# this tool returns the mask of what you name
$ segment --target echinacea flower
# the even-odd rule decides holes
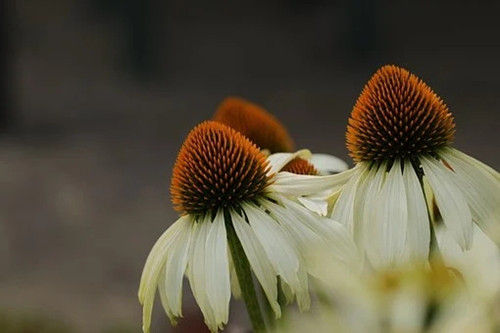
[[[288,316],[275,332],[291,333],[308,332],[358,332],[391,333],[410,332],[414,333],[435,332],[493,332],[496,316],[492,314],[494,297],[485,298],[478,291],[479,286],[465,284],[459,271],[437,264],[431,269],[421,262],[409,262],[404,265],[365,273],[357,275],[348,274],[340,275],[337,269],[330,268],[330,277],[326,273],[319,288],[323,295],[323,303],[303,314],[298,313]]]
[[[428,257],[432,230],[428,215],[428,207],[422,187],[423,182],[428,182],[445,225],[462,249],[470,249],[472,238],[472,228],[474,222],[488,235],[500,221],[498,206],[500,202],[500,178],[498,172],[473,158],[450,146],[454,137],[455,127],[452,115],[441,99],[420,79],[406,70],[395,66],[384,66],[377,71],[365,86],[352,111],[347,132],[347,147],[357,166],[346,172],[346,180],[332,213],[332,218],[349,226],[357,242],[374,265],[390,265],[410,258],[423,259]]]
[[[195,299],[203,314],[207,325],[212,332],[221,329],[228,321],[230,295],[241,293],[249,308],[248,299],[256,300],[251,277],[251,270],[259,282],[276,317],[280,316],[280,307],[277,301],[278,276],[287,296],[296,298],[300,308],[307,308],[309,304],[307,266],[299,248],[313,243],[323,243],[342,261],[348,262],[356,259],[357,252],[353,240],[344,226],[326,218],[321,218],[272,187],[282,166],[277,165],[271,166],[265,155],[243,135],[228,126],[212,121],[207,121],[195,127],[188,135],[179,153],[174,167],[171,188],[172,199],[175,209],[183,215],[166,230],[153,247],[146,262],[141,279],[138,299],[143,305],[143,331],[149,331],[153,303],[157,288],[165,311],[173,323],[181,314],[183,275],[187,276]],[[304,187],[313,186],[307,182],[301,182]]]
[[[279,153],[289,153],[295,150],[294,143],[285,126],[276,118],[262,107],[238,97],[227,97],[221,102],[212,119],[215,121],[225,124],[241,133],[253,142],[262,150],[270,154]],[[347,169],[348,165],[338,157],[326,154],[314,154],[309,157],[309,162],[313,164],[316,169],[318,174],[324,175],[329,174],[338,173]]]

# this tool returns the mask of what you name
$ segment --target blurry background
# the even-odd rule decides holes
[[[498,169],[500,165],[498,130],[500,126],[500,38],[499,1],[479,1],[466,5],[461,2],[362,0],[347,1],[305,0],[210,1],[98,0],[0,1],[1,30],[0,169],[0,332],[17,332],[13,327],[27,321],[32,327],[22,332],[63,332],[140,332],[141,310],[135,295],[144,261],[156,238],[177,218],[170,205],[168,188],[175,156],[187,132],[198,122],[210,118],[219,102],[227,95],[239,95],[264,106],[286,125],[299,146],[348,158],[343,139],[349,113],[365,82],[379,66],[389,63],[403,65],[421,77],[444,98],[457,119],[456,147]],[[198,309],[192,306],[192,297],[187,293],[185,316],[178,331],[201,332]],[[169,331],[169,325],[159,306],[155,311],[153,332]],[[245,323],[245,315],[235,310],[232,331]]]

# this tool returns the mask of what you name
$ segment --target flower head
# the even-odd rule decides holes
[[[455,127],[452,116],[444,102],[420,79],[405,69],[394,66],[384,66],[378,70],[368,82],[364,88],[353,109],[346,134],[348,148],[351,156],[356,162],[367,161],[393,161],[397,158],[401,159],[416,157],[427,154],[434,154],[440,149],[450,144],[454,137]]]
[[[157,288],[166,313],[173,323],[181,314],[183,275],[187,276],[194,296],[210,330],[217,331],[227,324],[231,291],[237,297],[251,278],[242,275],[242,265],[246,265],[248,274],[253,272],[277,317],[282,313],[277,300],[278,278],[288,300],[296,299],[300,309],[309,308],[308,273],[312,273],[307,261],[300,250],[312,242],[323,244],[341,262],[357,261],[357,251],[349,233],[341,224],[312,213],[279,187],[293,185],[311,190],[315,183],[302,178],[297,185],[293,177],[297,175],[281,172],[283,165],[271,164],[256,146],[240,133],[219,122],[207,121],[195,127],[189,134],[179,153],[174,169],[171,188],[172,199],[176,210],[184,214],[163,233],[150,252],[143,271],[138,297],[143,306],[143,331],[149,331],[152,308]],[[293,176],[276,182],[282,173]]]
[[[250,201],[262,193],[268,184],[268,177],[269,163],[259,149],[241,134],[228,127],[215,122],[207,122],[197,126],[183,144],[173,170],[171,193],[174,208],[181,213],[196,214],[203,213],[221,208],[229,208],[240,205],[246,201]]]
[[[320,173],[316,170],[315,166],[306,159],[299,157],[295,157],[283,167],[282,171],[288,172],[296,174],[307,175],[317,175]]]
[[[449,146],[455,133],[453,119],[445,104],[424,82],[406,70],[395,66],[384,66],[368,81],[353,109],[347,131],[347,146],[357,165],[343,176],[344,183],[332,211],[331,217],[346,224],[352,231],[357,242],[363,248],[373,265],[389,265],[410,259],[424,259],[428,257],[430,242],[430,225],[427,202],[422,187],[427,183],[440,211],[443,221],[463,250],[471,247],[473,221],[492,237],[493,226],[500,222],[499,210],[495,207],[500,203],[500,176],[495,170]]]
[[[294,148],[294,143],[285,127],[272,115],[264,109],[257,105],[237,97],[228,97],[221,103],[213,117],[213,120],[225,124],[243,134],[253,142],[261,149],[265,149],[270,151],[270,153],[281,152],[291,152]]]
[[[278,153],[290,153],[294,148],[293,141],[282,123],[272,115],[261,107],[257,105],[240,98],[232,97],[227,97],[220,105],[212,120],[225,124],[241,133],[258,146],[266,155]],[[314,154],[308,158],[307,164],[312,165],[315,171],[314,174],[325,175],[337,173],[347,170],[348,166],[344,161],[337,157],[326,154]],[[297,173],[306,172],[313,172],[309,165],[307,170],[302,169]],[[301,162],[300,169],[306,166],[305,162]],[[297,167],[300,165],[295,161],[292,166]],[[291,169],[293,174],[295,169]]]

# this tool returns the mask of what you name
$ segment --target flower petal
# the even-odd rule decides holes
[[[234,263],[230,251],[228,251],[229,263],[230,271],[230,275],[231,291],[235,299],[240,299],[241,297],[241,290],[236,272],[234,265]]]
[[[270,192],[276,192],[281,194],[293,196],[297,197],[301,196],[312,195],[325,191],[331,191],[333,192],[348,181],[350,177],[357,170],[356,167],[347,171],[334,175],[322,176],[300,175],[287,172],[280,172],[273,177],[274,182],[268,188]]]
[[[247,214],[249,223],[263,247],[271,263],[278,274],[291,288],[294,294],[303,294],[307,289],[307,278],[305,284],[301,284],[298,275],[301,265],[299,255],[293,245],[293,240],[289,238],[287,233],[270,215],[251,204],[247,204],[242,207]],[[306,305],[301,304],[302,308]]]
[[[469,207],[459,187],[455,182],[455,176],[453,172],[438,161],[430,158],[422,157],[421,162],[424,172],[432,188],[438,206],[445,224],[461,247],[463,249],[470,249],[472,238],[472,219]]]
[[[159,276],[164,269],[164,265],[167,258],[167,254],[171,245],[177,241],[178,237],[182,230],[190,226],[191,221],[188,216],[182,217],[173,224],[162,234],[153,247],[147,259],[142,273],[138,296],[140,301],[143,306],[143,332],[149,332],[151,319],[151,315],[158,282]]]
[[[281,310],[277,300],[277,282],[276,273],[271,263],[268,258],[264,249],[254,232],[248,223],[240,216],[236,212],[232,212],[231,216],[234,228],[252,269],[254,273],[261,285],[273,310],[277,319],[281,316]]]
[[[450,150],[442,156],[455,172],[457,182],[470,207],[473,219],[490,238],[500,243],[499,235],[500,231],[500,181],[493,176],[490,171],[480,165],[480,163],[473,163],[471,158],[465,157],[466,155],[455,150]]]
[[[326,216],[328,211],[328,198],[303,197],[297,197],[297,200],[308,209],[313,212],[321,216]]]
[[[336,156],[325,154],[312,154],[312,156],[309,160],[320,173],[322,175],[326,175],[339,173],[348,170],[348,164],[344,161]]]
[[[407,220],[407,204],[405,186],[399,161],[396,160],[390,170],[377,198],[377,206],[374,212],[374,218],[373,222],[375,227],[374,233],[372,236],[371,248],[367,249],[367,254],[372,263],[377,267],[392,265],[402,261],[406,238]]]
[[[427,260],[429,251],[430,239],[430,220],[429,222],[427,207],[421,184],[413,167],[410,162],[406,162],[404,166],[403,176],[405,184],[408,207],[408,219],[406,239],[406,248],[408,258],[415,260]]]
[[[354,234],[355,229],[354,222],[354,205],[356,197],[357,188],[359,184],[363,180],[368,168],[365,163],[359,163],[357,166],[358,170],[349,180],[344,187],[343,187],[339,197],[335,203],[332,213],[331,218],[336,221],[338,221],[343,224]]]
[[[188,258],[188,251],[190,246],[192,222],[189,222],[179,236],[177,241],[172,245],[165,265],[164,285],[162,287],[160,282],[159,287],[160,297],[162,294],[162,290],[164,287],[164,299],[162,303],[166,301],[163,305],[168,316],[169,311],[172,315],[168,317],[173,320],[177,317],[182,316],[181,305],[182,307],[182,293],[183,277],[186,270]]]
[[[294,153],[276,153],[268,156],[268,160],[270,163],[271,168],[268,172],[268,176],[272,174],[277,173],[291,161],[297,157],[303,158],[304,159],[309,160],[311,156],[311,152],[307,149],[303,149],[298,151]]]
[[[353,213],[351,218],[356,222],[353,226],[353,233],[356,244],[365,251],[367,245],[371,240],[374,234],[375,226],[373,222],[373,213],[375,213],[377,200],[382,185],[385,179],[385,165],[379,168],[375,167],[370,168],[367,164],[364,172],[360,174],[359,179],[352,206]]]
[[[275,195],[273,197],[284,206],[269,202],[265,202],[264,204],[271,214],[289,233],[296,241],[300,248],[300,252],[305,256],[313,250],[323,250],[325,255],[331,255],[336,262],[345,264],[351,268],[358,269],[361,262],[358,252],[351,235],[342,224],[325,217],[321,217],[311,212],[300,205],[290,200],[283,196]],[[308,272],[316,267],[305,257],[305,263],[308,268]]]
[[[188,267],[188,277],[193,295],[204,316],[205,323],[211,331],[216,331],[218,327],[215,317],[214,311],[212,307],[208,296],[206,284],[207,272],[206,265],[208,261],[206,250],[206,246],[211,223],[212,223],[210,216],[205,216],[193,225],[193,230],[191,246],[189,250]]]
[[[223,213],[220,209],[216,215],[214,220],[210,225],[210,229],[207,236],[205,252],[206,252],[206,265],[205,269],[206,273],[205,279],[208,298],[214,313],[216,325],[220,327],[228,322],[229,308],[229,304],[231,295],[229,269],[227,238]]]
[[[470,165],[475,167],[485,172],[486,173],[491,175],[492,177],[497,179],[497,181],[500,180],[500,173],[495,170],[489,166],[470,156],[456,149],[451,148],[447,148],[445,151],[449,154],[450,154],[462,160]]]

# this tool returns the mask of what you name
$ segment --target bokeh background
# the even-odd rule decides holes
[[[175,156],[185,136],[194,125],[210,117],[221,100],[230,94],[244,97],[264,106],[283,121],[299,146],[349,159],[343,142],[349,113],[365,82],[380,65],[392,63],[406,67],[424,79],[445,100],[457,119],[456,147],[499,169],[500,162],[498,131],[500,127],[500,3],[496,1],[461,1],[317,0],[193,1],[168,0],[8,0],[0,2],[1,29],[0,166],[0,332],[11,333],[26,325],[24,332],[140,332],[141,312],[136,296],[141,269],[152,244],[177,217],[170,204],[168,188]],[[187,293],[184,319],[177,332],[204,332],[200,314]],[[246,317],[237,303],[228,332],[241,332]],[[159,306],[154,315],[154,332],[172,331]]]

